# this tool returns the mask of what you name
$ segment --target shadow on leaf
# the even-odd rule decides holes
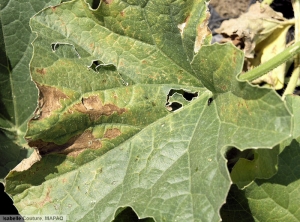
[[[249,207],[247,198],[245,196],[245,191],[241,190],[239,190],[237,186],[233,184],[230,189],[229,193],[226,200],[226,204],[223,205],[220,211],[220,214],[223,222],[242,222],[240,221],[254,222],[251,212]]]
[[[19,181],[16,183],[11,183],[10,186],[6,186],[6,191],[12,196],[20,192],[20,193],[29,188],[33,186],[38,186],[47,180],[54,178],[61,174],[65,173],[64,170],[59,170],[58,166],[66,160],[66,156],[64,155],[51,154],[51,155],[42,156],[44,157],[40,161],[32,165],[30,169],[22,172],[11,171],[6,179],[6,180],[10,180]],[[19,186],[20,183],[23,186]]]

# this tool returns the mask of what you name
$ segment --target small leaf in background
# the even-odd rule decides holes
[[[234,166],[231,172],[231,176],[232,182],[236,184],[241,189],[250,184],[255,178],[262,179],[266,179],[271,177],[277,173],[277,157],[279,153],[279,147],[277,146],[272,149],[263,149],[251,150],[253,155],[249,158],[240,157],[236,164]]]

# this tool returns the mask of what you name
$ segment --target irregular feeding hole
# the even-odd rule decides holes
[[[52,51],[54,52],[58,49],[59,45],[60,44],[54,43],[52,43],[51,46]]]
[[[69,43],[52,43],[51,46],[52,51],[58,55],[59,57],[70,58],[81,58],[81,57],[78,52],[74,45]]]
[[[166,103],[166,107],[168,111],[172,111],[173,112],[179,109],[183,106],[181,103],[176,102],[168,103],[170,102]]]
[[[87,68],[89,68],[96,72],[99,72],[101,68],[102,69],[112,71],[116,71],[116,67],[112,64],[104,64],[102,61],[98,60],[93,60],[91,65]]]
[[[88,2],[91,8],[95,10],[96,9],[99,7],[100,1],[101,0],[89,0]]]
[[[169,97],[173,96],[176,93],[180,94],[188,101],[192,101],[193,99],[198,97],[198,92],[193,92],[195,93],[189,92],[188,92],[182,89],[178,90],[174,89],[171,89],[168,94],[168,98],[167,99],[169,99]]]
[[[179,109],[190,102],[194,99],[198,97],[198,92],[189,92],[182,89],[171,89],[168,94],[167,96],[166,107],[168,111],[175,111]]]
[[[227,165],[227,169],[228,167],[229,172],[231,172],[234,166],[240,158],[243,158],[249,160],[254,160],[254,151],[253,149],[249,149],[242,151],[234,147],[231,147],[226,153]]]
[[[90,66],[88,67],[91,69],[96,72],[98,72],[97,69],[97,68],[100,64],[100,62],[98,60],[94,60]]]

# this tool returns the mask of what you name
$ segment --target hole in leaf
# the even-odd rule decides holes
[[[116,213],[115,216],[115,220],[114,218],[113,222],[147,222],[154,222],[154,220],[153,219],[148,217],[148,218],[139,219],[138,217],[132,208],[128,207],[124,207],[126,208],[119,208]]]
[[[52,43],[54,44],[51,44],[51,48],[53,52],[54,50],[54,53],[59,46],[60,45],[56,43]]]
[[[102,69],[112,71],[116,71],[116,67],[112,64],[105,64],[101,61],[97,60],[93,60],[95,61],[92,61],[92,64],[88,67],[91,69],[95,72],[99,72]]]
[[[168,110],[173,112],[179,109],[183,106],[181,103],[175,102],[171,102],[173,103],[166,103],[166,107]]]
[[[87,0],[87,3],[90,5],[91,9],[95,9],[94,10],[98,8],[100,3],[100,0]]]
[[[69,58],[81,58],[81,57],[78,52],[74,45],[69,43],[52,43],[51,46],[52,51],[57,55],[60,57]]]
[[[193,93],[189,92],[186,91],[182,89],[178,90],[174,89],[171,89],[168,94],[168,98],[167,98],[169,101],[169,97],[173,96],[176,93],[180,94],[188,101],[192,101],[193,99],[198,97],[198,92]]]
[[[226,154],[227,163],[227,167],[229,171],[230,172],[231,172],[234,166],[240,158],[243,158],[252,161],[250,160],[254,160],[254,151],[253,149],[249,149],[242,151],[234,147],[233,147],[229,149]]]
[[[185,105],[190,102],[194,99],[198,97],[198,92],[189,92],[182,89],[171,89],[168,94],[167,97],[166,107],[168,111],[175,111],[179,109]]]
[[[100,64],[100,62],[96,60],[94,61],[93,61],[91,65],[90,64],[89,68],[96,72],[98,72],[97,69],[97,68]]]

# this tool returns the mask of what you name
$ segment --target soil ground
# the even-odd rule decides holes
[[[234,18],[238,17],[239,15],[247,11],[250,5],[255,3],[258,0],[210,0],[209,4],[218,15],[219,17],[223,19]],[[293,12],[291,1],[292,0],[273,0],[273,2],[271,6],[275,11],[280,12],[282,13],[285,18],[289,19],[294,17]],[[263,0],[259,0],[260,2]],[[214,16],[213,13],[212,16]]]
[[[211,0],[210,3],[210,4],[218,14],[220,17],[225,18],[232,18],[237,17],[242,13],[246,12],[252,0]]]

